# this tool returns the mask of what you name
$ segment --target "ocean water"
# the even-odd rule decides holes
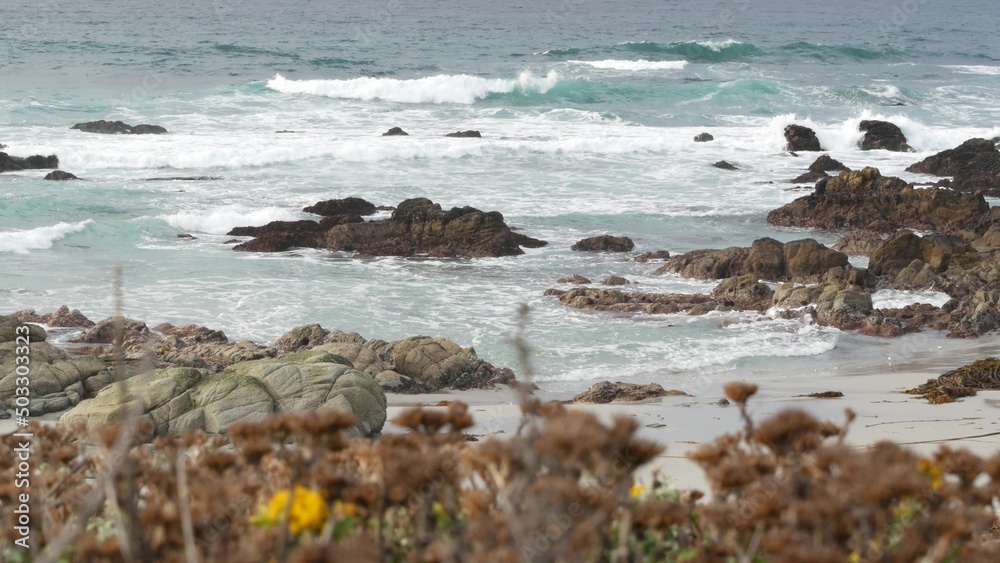
[[[229,337],[268,342],[294,326],[311,322],[388,340],[419,334],[449,337],[496,364],[517,367],[510,343],[518,303],[531,305],[529,339],[542,389],[570,393],[601,379],[619,378],[699,391],[729,377],[818,377],[934,358],[972,358],[997,338],[963,347],[932,333],[889,342],[844,333],[803,321],[767,321],[752,313],[638,316],[576,311],[541,295],[557,278],[578,272],[595,280],[623,274],[644,291],[706,292],[716,284],[652,274],[657,265],[568,250],[579,238],[606,233],[634,238],[637,252],[746,245],[757,238],[836,240],[838,233],[774,228],[765,222],[766,212],[806,193],[786,183],[813,160],[783,153],[782,128],[793,121],[813,127],[830,154],[851,167],[870,165],[907,179],[906,165],[975,136],[1000,136],[1000,10],[993,1],[800,2],[663,0],[506,2],[405,0],[350,2],[235,0],[156,2],[144,0],[89,2],[6,0],[0,6],[0,140],[12,155],[55,154],[81,182],[46,182],[41,171],[0,174],[0,311],[53,309],[65,303],[96,319],[111,315],[110,268],[124,265],[126,315],[149,322],[196,323],[224,330]],[[314,249],[272,254],[236,253],[223,243],[232,227],[309,217],[300,209],[316,201],[357,195],[383,206],[421,195],[448,207],[468,205],[502,212],[509,223],[551,244],[511,259],[361,259]],[[918,154],[858,151],[859,120],[888,119],[900,126]],[[68,129],[73,123],[99,119],[161,124],[172,132],[163,136],[101,136]],[[941,303],[941,293],[879,292],[878,304]],[[483,139],[445,139],[444,132],[480,129]],[[147,177],[213,176],[203,181],[147,181]],[[392,126],[404,127],[411,137],[380,138]],[[709,166],[722,158],[740,167],[736,173]],[[691,142],[703,130],[716,136],[712,143]]]

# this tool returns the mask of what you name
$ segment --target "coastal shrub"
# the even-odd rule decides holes
[[[735,383],[726,386],[727,397],[740,408],[742,427],[694,450],[689,457],[704,469],[711,494],[673,489],[659,476],[639,484],[635,472],[665,451],[659,444],[637,437],[638,423],[629,416],[603,422],[593,414],[525,397],[518,432],[479,440],[465,433],[474,423],[466,405],[456,401],[443,408],[412,408],[393,421],[407,432],[368,439],[347,437],[353,417],[334,411],[277,414],[260,423],[237,423],[225,437],[197,433],[160,437],[150,444],[134,444],[134,433],[118,425],[80,441],[81,428],[32,425],[31,552],[15,545],[17,508],[15,436],[0,439],[0,556],[5,561],[295,561],[915,561],[1000,561],[996,508],[1000,499],[1000,453],[988,458],[944,447],[928,458],[886,441],[859,449],[844,442],[853,413],[841,425],[819,420],[804,411],[791,409],[755,422],[745,409],[757,386]]]

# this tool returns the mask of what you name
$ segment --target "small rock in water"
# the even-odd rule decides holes
[[[618,252],[626,252],[631,251],[634,247],[634,243],[629,237],[617,237],[606,235],[591,237],[580,240],[570,248],[574,251],[595,251]]]
[[[670,253],[666,250],[661,250],[657,251],[653,251],[644,253],[639,255],[634,258],[634,261],[638,262],[643,263],[647,262],[651,260],[665,260],[670,258]]]
[[[579,285],[592,283],[591,280],[578,274],[574,274],[569,277],[558,278],[557,283],[570,283]]]
[[[739,169],[736,166],[724,160],[712,164],[712,166],[721,169],[734,171]]]
[[[480,132],[476,130],[468,130],[464,131],[459,131],[451,133],[446,134],[445,137],[466,138],[481,138],[482,136]]]
[[[694,137],[694,142],[706,142],[713,141],[714,137],[710,134],[706,132],[704,132]]]
[[[409,134],[399,127],[393,127],[386,132],[381,135],[383,136],[408,136]]]
[[[78,177],[71,173],[60,170],[56,170],[49,173],[43,178],[46,180],[56,181],[75,180],[79,179]]]
[[[609,285],[613,286],[624,285],[628,285],[632,283],[629,280],[621,276],[613,275],[601,281],[601,285]]]

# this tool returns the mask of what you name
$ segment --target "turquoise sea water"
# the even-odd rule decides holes
[[[53,154],[84,182],[45,182],[38,171],[0,174],[0,311],[74,306],[96,320],[111,314],[109,269],[117,261],[125,267],[127,315],[150,322],[197,323],[266,343],[293,326],[311,322],[388,340],[421,333],[450,337],[497,364],[514,365],[509,339],[518,302],[532,304],[531,339],[542,386],[572,391],[598,379],[618,377],[681,387],[741,374],[828,372],[845,363],[883,362],[888,355],[946,354],[951,342],[932,334],[891,344],[797,321],[761,321],[756,314],[636,317],[574,311],[541,294],[561,276],[623,274],[645,291],[708,292],[715,284],[653,275],[654,265],[568,251],[574,240],[602,233],[631,236],[637,252],[745,245],[764,235],[787,241],[808,236],[830,244],[839,234],[777,229],[765,223],[766,212],[803,194],[780,181],[797,176],[812,160],[783,154],[782,128],[793,121],[812,126],[831,155],[852,167],[871,165],[904,178],[907,164],[975,136],[1000,136],[1000,10],[993,1],[797,2],[739,0],[726,2],[561,0],[548,2],[404,1],[348,2],[233,0],[163,2],[111,0],[88,2],[6,0],[0,7],[0,140],[12,155]],[[447,207],[467,205],[503,212],[509,223],[551,244],[516,258],[471,260],[359,260],[314,249],[267,255],[236,253],[223,244],[231,227],[310,217],[300,209],[319,200],[358,195],[381,205],[425,195]],[[858,151],[857,123],[869,117],[898,123],[919,154]],[[99,119],[164,125],[171,135],[110,138],[68,130],[73,123]],[[940,302],[942,295],[882,292],[877,303]],[[443,133],[478,128],[484,139],[450,139]],[[211,181],[145,181],[168,176],[219,176]],[[396,125],[412,136],[382,139],[379,134]],[[742,168],[734,173],[708,166],[723,158]],[[704,130],[716,136],[713,143],[695,144],[691,138]]]

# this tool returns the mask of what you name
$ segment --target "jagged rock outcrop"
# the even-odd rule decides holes
[[[980,191],[991,197],[1000,197],[1000,153],[993,141],[980,138],[975,138],[966,141],[956,148],[943,151],[910,166],[906,170],[910,172],[953,177],[951,181],[942,181],[941,183],[955,190],[970,191]]]
[[[807,172],[789,181],[791,183],[814,183],[830,176],[827,172],[835,171],[840,172],[851,170],[840,162],[827,155],[822,155],[815,160],[808,168]]]
[[[877,169],[869,167],[859,171],[845,172],[836,177],[822,180],[817,183],[812,194],[803,197],[770,212],[767,217],[769,223],[780,226],[831,229],[862,227],[890,233],[900,228],[907,228],[948,232],[963,230],[977,223],[990,209],[981,194],[969,194],[938,188],[917,189],[899,178],[882,176]]]

